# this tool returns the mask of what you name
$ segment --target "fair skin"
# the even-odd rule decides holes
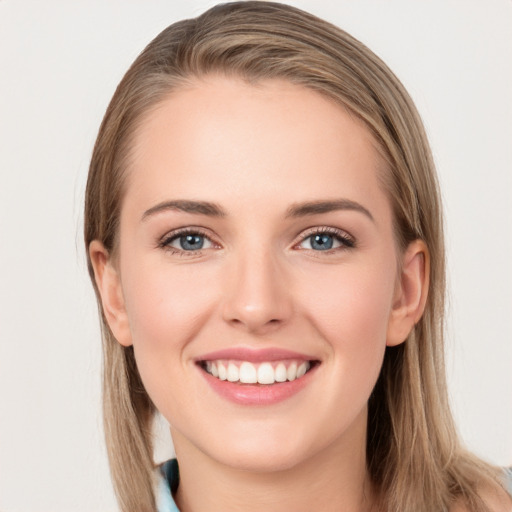
[[[135,136],[121,213],[118,250],[113,258],[97,240],[89,248],[106,317],[118,342],[134,348],[138,369],[152,401],[169,422],[180,467],[181,480],[176,499],[181,511],[330,511],[363,512],[371,509],[373,495],[365,467],[367,402],[380,370],[385,348],[402,343],[423,312],[428,283],[428,253],[422,241],[412,242],[403,253],[396,248],[390,203],[379,178],[386,169],[370,133],[362,123],[319,93],[282,81],[264,81],[253,86],[237,79],[218,76],[196,81],[174,92],[146,116]],[[308,363],[310,370],[292,382],[268,384],[227,383],[206,372],[212,358],[217,365],[228,359],[238,368],[246,358],[256,368],[269,358],[272,366]],[[210,356],[219,350],[239,356]]]

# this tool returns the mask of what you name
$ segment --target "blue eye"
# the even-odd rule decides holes
[[[334,249],[351,248],[355,246],[353,239],[343,232],[333,232],[317,231],[303,239],[299,246],[303,249],[307,249],[315,251],[328,251]]]
[[[321,233],[322,234],[317,234],[309,236],[311,248],[315,250],[328,250],[332,248],[334,244],[334,239],[332,235]]]
[[[186,250],[198,250],[203,248],[205,242],[204,237],[196,234],[190,234],[184,235],[179,237],[178,239],[181,249]]]
[[[315,231],[311,230],[309,234],[297,245],[302,249],[306,249],[318,252],[322,252],[339,249],[350,248],[355,247],[355,241],[342,230],[324,231],[325,228],[320,228]],[[214,242],[207,236],[195,230],[193,231],[182,231],[168,236],[159,243],[160,247],[169,249],[177,253],[199,253],[203,249],[209,249],[214,247]]]
[[[210,239],[201,233],[193,232],[186,232],[168,238],[162,242],[162,246],[180,251],[191,252],[211,248],[213,245]]]

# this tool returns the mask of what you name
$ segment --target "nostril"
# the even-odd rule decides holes
[[[241,328],[245,328],[251,331],[266,332],[270,329],[275,329],[280,327],[286,320],[266,313],[265,311],[259,311],[255,310],[238,312],[240,314],[225,319],[234,327]]]

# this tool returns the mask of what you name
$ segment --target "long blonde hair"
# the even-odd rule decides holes
[[[430,290],[424,314],[404,344],[387,350],[380,376],[369,401],[367,452],[368,471],[382,498],[381,509],[397,512],[446,512],[455,500],[461,500],[474,512],[486,509],[477,491],[480,487],[498,482],[497,471],[468,454],[460,447],[448,404],[443,353],[443,325],[445,282],[444,246],[440,197],[432,157],[420,118],[409,96],[399,81],[383,62],[361,43],[337,27],[293,7],[273,3],[249,1],[218,5],[197,18],[172,24],[151,42],[132,65],[117,88],[103,120],[92,156],[86,193],[85,216],[85,242],[87,249],[92,240],[100,240],[111,255],[115,253],[126,163],[134,133],[142,118],[171,91],[190,79],[212,73],[221,73],[251,81],[278,78],[312,89],[336,101],[364,121],[378,143],[388,168],[383,184],[393,207],[396,238],[402,248],[415,239],[422,239],[428,247],[431,258]],[[133,350],[116,343],[99,305],[104,345],[103,395],[106,440],[114,485],[123,512],[149,512],[155,510],[151,429],[155,408],[145,390],[136,367]],[[90,260],[89,271],[100,303]]]

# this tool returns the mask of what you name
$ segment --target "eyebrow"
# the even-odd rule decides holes
[[[369,210],[359,203],[348,199],[336,199],[334,200],[323,200],[300,203],[293,204],[287,211],[286,216],[288,218],[302,217],[342,210],[348,210],[360,212],[369,218],[372,222],[376,221]]]
[[[295,203],[287,209],[285,218],[294,218],[303,217],[341,210],[348,210],[360,212],[374,222],[374,218],[368,209],[356,202],[348,199],[337,199],[333,200],[322,200],[299,203]],[[171,210],[175,210],[187,213],[197,214],[215,217],[226,217],[226,212],[221,206],[215,203],[205,201],[185,200],[170,200],[158,204],[145,211],[142,217],[143,221],[152,216],[161,212]]]
[[[142,217],[142,221],[160,212],[171,210],[175,210],[188,213],[205,215],[215,217],[225,217],[226,213],[218,204],[204,201],[184,200],[173,200],[167,201],[158,204],[145,211]]]

